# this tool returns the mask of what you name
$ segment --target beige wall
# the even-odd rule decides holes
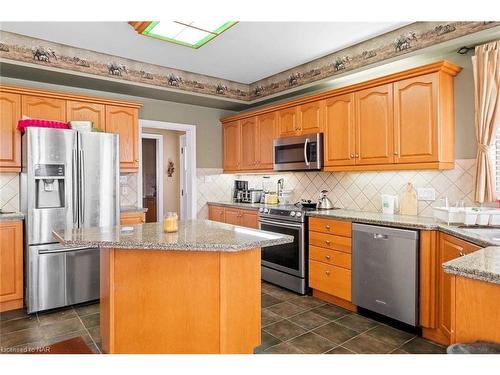
[[[142,128],[143,133],[156,134],[162,135],[163,139],[163,169],[162,173],[163,179],[163,212],[165,213],[169,211],[180,213],[180,168],[179,145],[179,137],[185,132],[146,128]],[[167,173],[168,163],[169,159],[173,161],[175,170],[172,177],[168,177]]]
[[[25,80],[15,79],[7,77],[1,77],[1,83],[8,85],[15,85],[56,91],[78,93],[93,96],[98,96],[119,99],[137,101],[144,103],[139,113],[140,119],[161,121],[194,125],[196,125],[197,163],[197,167],[204,168],[217,168],[222,166],[222,130],[219,119],[235,112],[224,110],[178,103],[132,96],[65,86]]]

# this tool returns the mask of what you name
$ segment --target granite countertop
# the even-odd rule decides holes
[[[162,223],[150,223],[128,226],[133,228],[133,232],[124,232],[120,230],[126,226],[119,226],[100,228],[95,227],[91,228],[74,229],[70,231],[54,231],[55,238],[65,245],[70,245],[111,248],[134,249],[180,250],[189,251],[215,251],[232,252],[293,242],[293,237],[274,233],[206,220],[189,220],[187,221],[179,221],[179,230],[175,233],[164,233]]]
[[[454,259],[443,264],[443,268],[445,272],[455,275],[479,280],[497,284],[500,284],[500,247],[496,246],[491,246],[486,248],[476,251],[465,256]]]
[[[134,206],[121,206],[120,208],[120,212],[148,212],[146,211],[149,209],[140,207]]]
[[[468,229],[457,225],[448,225],[432,217],[417,216],[409,215],[390,215],[374,212],[369,212],[341,209],[335,209],[331,210],[325,210],[307,211],[306,215],[310,217],[322,217],[331,218],[339,220],[345,220],[360,223],[387,226],[401,228],[420,230],[438,230],[457,237],[483,247],[490,246],[500,246],[500,241],[492,240],[486,236],[472,232]],[[252,204],[225,202],[210,202],[208,204],[251,209],[268,208],[279,208],[279,205]]]
[[[6,221],[19,220],[23,220],[24,218],[24,214],[20,212],[10,212],[8,213],[0,213],[0,221]]]

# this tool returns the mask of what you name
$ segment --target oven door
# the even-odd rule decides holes
[[[323,135],[320,133],[309,135],[275,139],[273,142],[273,169],[277,171],[304,170],[320,170],[322,167],[322,155]]]
[[[263,247],[261,253],[262,266],[274,269],[292,275],[305,278],[305,234],[303,224],[297,223],[278,221],[262,218],[260,220],[260,229],[271,232],[289,235],[294,237],[294,241],[290,243],[267,247]]]

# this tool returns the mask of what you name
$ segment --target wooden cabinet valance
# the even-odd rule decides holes
[[[1,144],[0,159],[0,172],[21,172],[21,136],[17,128],[18,121],[24,116],[41,119],[54,120],[64,122],[79,120],[92,121],[95,127],[103,131],[120,134],[120,172],[136,172],[138,168],[138,111],[141,105],[139,103],[76,95],[8,86],[0,86],[0,140]]]
[[[272,170],[272,139],[262,143],[253,129],[257,119],[263,116],[274,117],[275,122],[266,126],[274,126],[275,138],[320,132],[324,132],[324,171],[333,171],[420,169],[450,169],[454,167],[454,101],[453,78],[461,70],[458,66],[442,61],[353,85],[236,115],[221,120],[224,127],[224,171],[254,171],[260,169]],[[256,149],[271,156],[267,168],[258,168],[258,159],[255,155]]]

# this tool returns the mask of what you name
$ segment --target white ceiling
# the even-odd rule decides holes
[[[364,40],[398,28],[409,23],[397,22],[240,22],[207,44],[197,50],[139,35],[125,22],[1,22],[0,29],[37,38],[136,60],[208,75],[244,83],[250,83],[280,72]]]

